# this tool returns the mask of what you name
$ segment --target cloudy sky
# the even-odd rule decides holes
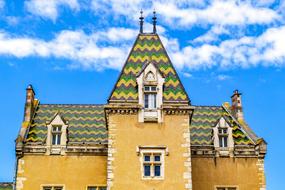
[[[220,105],[223,101],[228,101],[232,92],[236,87],[244,93],[244,102],[247,121],[257,133],[269,142],[269,151],[266,162],[266,169],[269,189],[281,189],[281,169],[285,170],[285,166],[280,167],[276,164],[281,160],[278,154],[285,156],[284,150],[279,150],[282,136],[280,131],[285,132],[284,124],[279,124],[277,120],[284,117],[285,112],[283,107],[285,92],[284,88],[285,76],[285,0],[233,0],[229,1],[217,0],[159,0],[155,1],[143,0],[23,0],[0,0],[0,83],[2,91],[0,95],[0,102],[3,107],[0,112],[3,117],[0,123],[0,128],[6,131],[5,135],[1,133],[0,161],[6,165],[0,164],[0,174],[0,181],[9,181],[13,179],[14,156],[14,140],[20,125],[23,113],[23,106],[26,86],[30,83],[34,85],[37,95],[41,102],[48,103],[105,103],[121,68],[138,33],[140,10],[144,11],[145,21],[144,30],[150,33],[152,29],[151,19],[153,10],[156,9],[158,20],[158,32],[188,92],[193,104],[198,105]]]

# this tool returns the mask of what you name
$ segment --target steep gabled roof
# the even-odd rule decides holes
[[[107,133],[105,121],[105,116],[104,109],[103,105],[82,105],[46,104],[39,104],[36,109],[34,117],[32,119],[31,125],[27,133],[26,137],[25,142],[36,142],[45,144],[45,142],[47,135],[47,123],[49,123],[58,112],[60,115],[67,123],[68,127],[67,129],[68,141],[69,144],[74,143],[107,143]]]
[[[165,82],[163,95],[163,99],[164,103],[190,103],[188,96],[175,70],[159,37],[157,34],[139,34],[134,44],[125,64],[109,98],[109,102],[138,102],[138,93],[136,81],[136,76],[141,70],[144,65],[149,61],[155,64],[159,70],[165,77]]]
[[[237,122],[229,112],[222,106],[194,106],[194,110],[190,126],[191,145],[213,145],[213,129],[222,116],[228,122],[233,129],[233,136],[235,145],[254,145],[257,138],[253,132],[249,134],[248,130],[245,130],[243,126]]]

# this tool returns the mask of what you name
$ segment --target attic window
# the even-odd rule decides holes
[[[144,89],[144,102],[145,108],[150,109],[156,109],[157,106],[155,105],[157,104],[156,99],[157,95],[156,86],[145,86]]]
[[[60,145],[61,143],[62,127],[63,126],[57,125],[56,126],[52,126],[52,145]]]
[[[228,147],[228,129],[226,128],[218,128],[219,145],[221,147]]]

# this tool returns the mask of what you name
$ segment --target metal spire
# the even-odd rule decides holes
[[[157,23],[156,19],[157,21],[156,12],[154,9],[153,14],[153,19],[152,17],[153,23],[153,33],[156,34],[156,23]]]
[[[141,15],[139,19],[140,19],[140,33],[143,33],[143,25],[144,21],[143,12],[141,9],[140,13]]]

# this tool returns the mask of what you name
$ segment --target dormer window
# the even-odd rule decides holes
[[[60,145],[61,143],[62,127],[63,126],[57,125],[56,126],[52,126],[52,145]]]
[[[156,102],[157,95],[156,86],[145,86],[144,89],[144,107],[147,109],[156,109],[157,107],[157,100]]]
[[[232,128],[229,122],[222,116],[218,121],[216,125],[213,129],[213,134],[214,146],[217,151],[217,156],[231,156],[233,155],[234,143],[232,133]]]
[[[227,128],[223,128],[219,127],[218,129],[219,145],[221,147],[228,147],[228,130]]]
[[[138,118],[139,122],[157,122],[161,123],[162,121],[162,116],[161,107],[163,103],[163,86],[165,79],[162,74],[154,63],[150,62],[146,62],[141,71],[138,73],[136,81],[137,81],[138,89],[138,96],[139,106],[140,104],[141,108],[139,111]]]
[[[47,131],[46,146],[47,150],[46,153],[47,155],[52,154],[65,154],[65,152],[67,141],[67,132],[68,122],[64,120],[64,118],[58,113],[56,113],[50,122],[47,122]]]

